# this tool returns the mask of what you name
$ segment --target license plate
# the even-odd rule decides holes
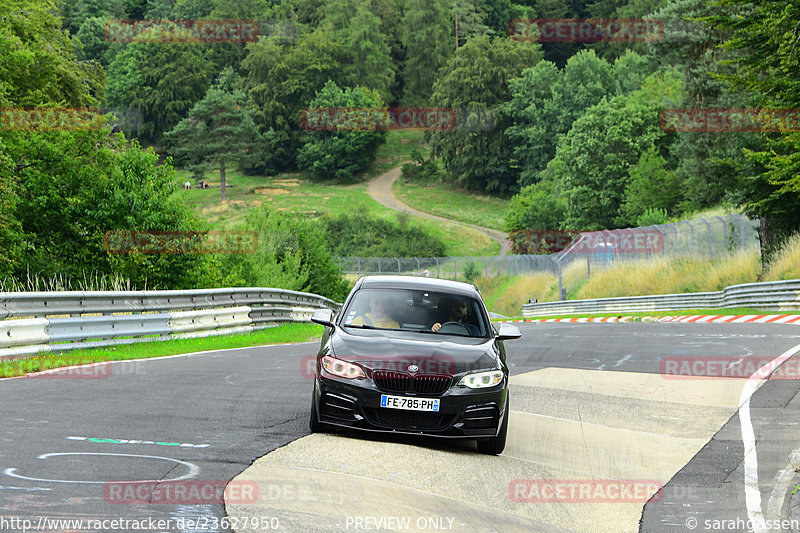
[[[434,399],[414,398],[399,396],[381,395],[381,407],[396,409],[439,412],[440,399]]]

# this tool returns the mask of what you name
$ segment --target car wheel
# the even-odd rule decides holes
[[[509,412],[510,407],[507,400],[506,406],[506,410],[504,418],[497,436],[492,438],[477,440],[478,452],[491,455],[498,455],[502,453],[505,447],[507,435]]]
[[[310,414],[309,427],[311,433],[321,433],[325,431],[322,425],[319,421],[314,394],[312,392],[312,398]]]

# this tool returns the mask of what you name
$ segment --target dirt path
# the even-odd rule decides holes
[[[400,175],[402,167],[398,166],[370,181],[368,185],[367,190],[371,197],[379,203],[391,209],[398,211],[404,211],[425,218],[459,224],[473,228],[483,233],[500,244],[500,256],[508,255],[510,251],[510,247],[507,234],[497,230],[446,218],[419,211],[401,202],[394,194],[392,190],[392,186],[394,182]]]

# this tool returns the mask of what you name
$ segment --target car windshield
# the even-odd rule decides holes
[[[475,337],[486,337],[490,331],[480,304],[477,299],[445,292],[399,289],[363,289],[356,292],[343,313],[342,325],[352,327],[387,329],[396,330],[411,330],[421,332],[435,332],[432,328],[436,327],[438,333]]]

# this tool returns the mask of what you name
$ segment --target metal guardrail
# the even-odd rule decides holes
[[[710,308],[724,308],[747,307],[767,310],[790,311],[800,310],[800,280],[743,284],[727,287],[721,291],[713,292],[608,298],[523,304],[521,313],[526,317],[584,313],[664,311]]]
[[[341,304],[314,294],[271,288],[230,288],[180,291],[88,291],[0,293],[0,359],[36,353],[152,341],[248,332],[287,322],[309,322],[313,310],[321,308],[339,309]]]

